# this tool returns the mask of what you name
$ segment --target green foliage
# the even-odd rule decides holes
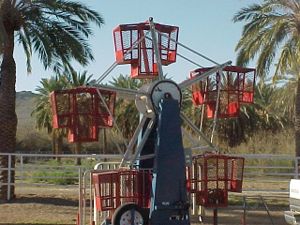
[[[33,52],[36,52],[44,67],[53,69],[55,72],[60,73],[66,68],[72,67],[70,63],[73,59],[82,65],[87,65],[89,60],[93,60],[92,49],[89,47],[88,40],[92,33],[91,24],[93,23],[99,27],[105,22],[99,13],[78,2],[61,0],[49,1],[41,0],[33,1],[21,0],[19,1],[11,1],[11,6],[7,9],[8,6],[2,8],[1,15],[3,19],[11,18],[10,14],[14,14],[12,25],[17,24],[14,28],[17,32],[17,42],[23,46],[27,60],[27,70],[31,72],[31,57]]]
[[[129,100],[124,98],[118,98],[116,103],[115,110],[115,114],[116,122],[120,128],[123,136],[124,138],[129,139],[132,137],[135,130],[138,125],[139,121],[139,114],[136,108],[135,103],[133,100]],[[119,77],[113,79],[110,83],[114,86],[124,88],[134,89],[136,90],[142,86],[142,82],[139,80],[130,78],[129,76],[125,76],[121,74]]]
[[[224,145],[224,148],[226,152],[241,154],[280,154],[293,155],[295,146],[294,134],[294,130],[290,128],[285,129],[274,133],[269,131],[257,130],[252,136],[248,137],[247,142],[244,142],[237,146],[231,147],[229,145],[227,149]]]
[[[31,115],[36,118],[36,126],[39,130],[46,129],[48,133],[52,133],[52,152],[58,154],[62,153],[63,138],[66,134],[66,129],[53,129],[52,124],[52,108],[49,96],[52,91],[60,90],[82,86],[86,86],[91,80],[92,75],[87,75],[87,71],[80,73],[75,72],[71,67],[63,73],[65,74],[55,76],[48,79],[41,79],[41,86],[36,88],[37,93],[37,97],[36,106]],[[81,145],[76,145],[76,153],[81,153]]]
[[[298,19],[299,9],[300,5],[298,1],[290,0],[266,0],[261,4],[253,4],[246,8],[244,8],[237,12],[233,19],[234,22],[247,22],[244,26],[242,36],[236,47],[238,52],[237,65],[245,65],[250,61],[257,57],[257,70],[259,75],[263,77],[269,73],[272,62],[278,59],[276,66],[275,76],[283,74],[290,70],[292,65],[299,63],[299,53],[300,47],[299,36],[299,32],[298,28],[300,23]]]
[[[48,79],[44,78],[40,81],[41,86],[37,86],[36,90],[38,94],[36,102],[36,106],[32,113],[32,116],[35,117],[36,121],[36,127],[40,130],[44,128],[46,129],[48,133],[52,133],[52,113],[50,101],[49,96],[52,91],[61,90],[65,88],[65,78],[56,76]]]
[[[219,143],[226,146],[232,147],[237,146],[246,141],[259,131],[268,131],[274,134],[292,126],[293,122],[287,111],[283,112],[282,109],[284,108],[285,102],[274,104],[280,92],[279,88],[270,84],[265,84],[255,86],[254,104],[249,104],[241,105],[240,114],[237,118],[218,118],[217,123],[217,133],[216,135]],[[197,127],[201,127],[201,118],[203,121],[202,125],[203,131],[207,134],[208,138],[212,133],[213,119],[207,119],[206,116],[205,104],[203,110],[202,106],[198,107],[194,107],[191,101],[191,90],[187,90],[183,92],[183,110],[188,117],[191,118]],[[205,113],[202,119],[202,113]]]
[[[299,65],[300,59],[300,44],[299,40],[300,34],[299,28],[300,22],[298,18],[300,5],[299,1],[289,0],[266,0],[259,4],[253,4],[237,12],[233,19],[234,22],[245,22],[241,38],[237,44],[236,49],[238,53],[237,62],[238,65],[247,65],[251,60],[256,60],[257,68],[257,73],[262,79],[256,91],[256,99],[254,107],[245,111],[248,115],[254,115],[253,120],[257,125],[256,127],[274,132],[278,130],[282,127],[291,126],[295,124],[296,140],[299,140],[300,128],[297,124],[300,118],[300,106],[298,103],[298,111],[296,111],[297,107],[296,103],[299,102],[300,96],[296,90],[299,79],[300,69]],[[274,82],[286,80],[276,88],[262,83],[272,76]],[[300,155],[300,141],[296,146],[297,155]],[[269,74],[274,62],[275,62],[275,70],[274,74]]]

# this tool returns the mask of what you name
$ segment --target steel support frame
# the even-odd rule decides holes
[[[209,146],[210,147],[216,150],[217,152],[218,150],[210,141],[205,135],[205,134],[196,127],[183,113],[180,113],[180,116],[183,121],[186,122],[187,125],[196,133],[203,138],[203,139]]]
[[[182,44],[176,40],[156,30],[154,23],[153,18],[149,17],[149,23],[150,29],[154,50],[155,55],[158,66],[159,79],[162,80],[163,78],[163,73],[160,55],[157,40],[156,33],[166,37],[170,40],[174,41],[180,46],[205,59],[217,65],[210,70],[204,73],[200,76],[196,76],[190,79],[186,79],[178,85],[181,90],[185,89],[199,81],[203,80],[214,73],[221,70],[232,63],[230,60],[222,64],[218,64],[217,62],[194,50]],[[97,87],[103,90],[112,91],[122,94],[130,98],[130,99],[134,99],[138,96],[149,96],[149,94],[145,92],[138,90],[134,90],[127,88],[116,87],[105,85],[97,84]],[[145,123],[146,118],[144,117],[137,128],[128,146],[123,159],[120,165],[121,167],[125,165],[127,159],[128,160],[129,155],[133,152],[134,145],[137,143],[138,135],[141,131]],[[212,144],[200,130],[185,116],[181,112],[181,117],[192,129],[192,130],[200,135],[210,147],[215,148]],[[134,155],[130,162],[131,166],[137,158],[143,146],[151,131],[152,128],[150,124],[150,128],[149,125],[146,130],[143,138],[138,146]],[[109,75],[118,64],[117,62],[114,62],[97,81],[99,83]],[[129,54],[133,49],[136,46],[140,43],[146,38],[148,39],[147,34],[138,39],[134,44],[125,54]],[[200,65],[177,53],[181,57],[189,62],[201,67]],[[108,111],[110,115],[112,114],[109,110],[106,104],[104,104]],[[149,124],[153,123],[155,118],[152,118]],[[154,157],[152,156],[143,156],[143,158],[148,157]],[[100,96],[100,97],[103,102],[103,97]]]
[[[148,118],[144,116],[143,115],[142,119],[139,124],[134,133],[134,134],[129,143],[126,151],[122,160],[120,164],[120,167],[124,167],[129,161],[129,166],[133,166],[135,161],[136,161],[146,141],[153,127],[153,123],[154,123],[156,116],[152,117],[148,124],[148,125],[142,139],[141,140],[138,145],[134,154],[133,153],[133,149],[135,145],[136,144],[140,133],[141,133],[144,126]],[[148,156],[146,155],[140,158],[143,159],[151,158],[154,156],[152,155]]]

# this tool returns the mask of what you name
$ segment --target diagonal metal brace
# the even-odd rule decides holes
[[[204,73],[199,76],[196,76],[190,79],[188,79],[182,82],[177,86],[179,86],[181,90],[187,88],[193,84],[199,81],[201,81],[205,79],[209,76],[215,73],[220,70],[221,70],[225,67],[229,65],[231,65],[232,61],[227,61],[225,63],[215,67]]]
[[[206,143],[211,147],[217,151],[218,151],[217,147],[213,145],[210,141],[205,135],[205,134],[196,127],[183,113],[180,113],[180,116],[183,121],[186,122],[189,127],[200,136],[201,136]]]

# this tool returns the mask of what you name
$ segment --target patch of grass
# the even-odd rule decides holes
[[[53,160],[38,161],[40,162],[38,163],[31,164],[34,166],[41,166],[41,169],[33,171],[29,176],[31,177],[33,182],[42,182],[50,184],[64,185],[77,184],[78,182],[78,170],[74,167],[68,167],[71,166],[75,166],[74,161],[73,159],[64,159],[60,161],[57,161],[53,159]]]
[[[253,136],[248,138],[247,142],[233,148],[227,147],[227,149],[223,146],[225,151],[229,153],[246,154],[278,154],[295,155],[295,148],[294,129],[287,129],[280,132],[275,133],[263,131],[259,131]]]
[[[289,203],[288,198],[281,197],[275,196],[268,196],[263,198],[268,207],[288,207],[289,205]],[[246,198],[246,204],[247,208],[262,208],[265,206],[259,197],[260,196],[250,196]],[[240,195],[230,194],[228,200],[229,205],[236,206],[244,206],[244,199],[242,195]]]
[[[51,184],[63,185],[67,185],[76,184],[78,183],[78,177],[77,179],[78,174],[76,172],[70,171],[37,171],[32,174],[32,178],[34,182],[43,182]]]

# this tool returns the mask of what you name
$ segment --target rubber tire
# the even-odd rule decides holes
[[[133,209],[141,214],[141,215],[143,219],[143,225],[148,225],[149,215],[149,211],[148,209],[144,209],[133,203],[126,203],[124,204],[119,206],[114,213],[112,217],[112,225],[120,225],[121,216],[126,212]]]

